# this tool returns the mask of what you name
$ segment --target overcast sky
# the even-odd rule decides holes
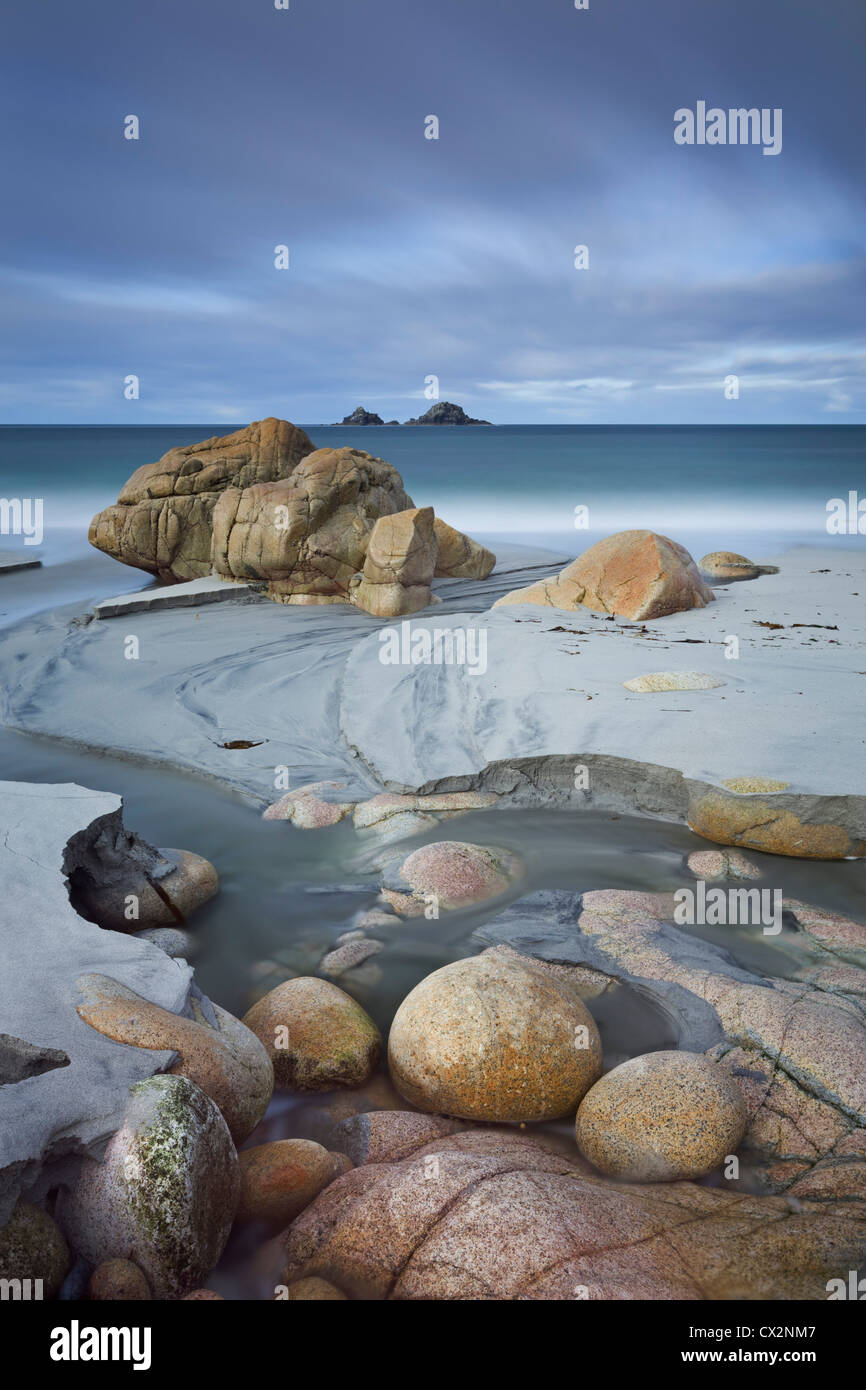
[[[592,0],[586,12],[567,0],[292,0],[286,12],[269,0],[46,0],[7,8],[3,22],[0,420],[7,422],[242,422],[274,413],[306,424],[337,420],[359,404],[401,421],[426,409],[424,378],[438,376],[441,396],[495,422],[863,422],[866,405],[864,0]],[[783,108],[783,149],[775,158],[754,146],[677,146],[673,112],[701,100],[710,106]],[[140,140],[124,140],[124,117],[140,118]],[[124,400],[124,378],[140,377],[140,399]],[[574,269],[575,245],[589,246],[589,270]],[[739,375],[740,400],[725,400],[724,380]],[[290,247],[290,269],[273,266],[278,244]],[[440,140],[424,139],[428,115],[440,119]]]

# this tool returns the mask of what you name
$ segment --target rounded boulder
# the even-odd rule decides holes
[[[418,1109],[464,1119],[517,1123],[548,1120],[570,1114],[601,1072],[602,1052],[599,1033],[591,1014],[568,984],[543,971],[529,960],[519,962],[498,955],[486,954],[448,964],[425,978],[403,1001],[394,1019],[389,1040],[388,1058],[392,1079],[398,1091]]]
[[[746,1130],[747,1112],[742,1093],[734,1080],[701,1054],[678,1051],[659,1051],[629,1059],[602,1077],[583,1098],[576,1117],[575,1134],[580,1152],[603,1174],[620,1180],[661,1182],[701,1178],[717,1170],[728,1155],[733,1155]]]

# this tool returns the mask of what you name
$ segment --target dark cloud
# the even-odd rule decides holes
[[[427,374],[439,375],[442,393],[498,420],[722,421],[863,420],[864,221],[861,0],[732,0],[720,7],[680,0],[593,0],[585,13],[563,0],[305,0],[280,13],[269,0],[155,0],[135,6],[95,0],[82,8],[49,0],[6,17],[2,92],[4,220],[0,273],[4,420],[238,420],[278,412],[309,423],[338,417],[360,401],[388,416],[415,414]],[[722,106],[782,107],[784,150],[773,159],[752,147],[676,147],[672,113],[701,99]],[[731,371],[743,376],[740,401],[725,402],[721,383]],[[121,382],[132,371],[142,378],[141,400],[124,402]],[[123,116],[141,117],[141,141],[122,140]],[[290,245],[291,270],[273,269],[274,246]],[[440,117],[440,141],[422,138],[427,114]],[[590,247],[590,270],[573,269],[576,244]]]

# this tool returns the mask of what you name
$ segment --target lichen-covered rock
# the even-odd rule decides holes
[[[465,1119],[513,1122],[541,1121],[570,1114],[601,1072],[601,1042],[594,1020],[574,990],[530,963],[490,954],[453,962],[427,976],[405,999],[396,1013],[389,1036],[388,1059],[392,1079],[398,1091],[419,1109]]]
[[[684,1182],[656,1185],[617,1185],[588,1173],[576,1153],[572,1159],[531,1138],[512,1132],[475,1130],[435,1140],[399,1161],[365,1164],[332,1183],[285,1233],[285,1283],[314,1277],[334,1281],[352,1297],[373,1300],[754,1300],[827,1299],[826,1280],[858,1268],[866,1256],[866,1223],[844,1203],[805,1202],[793,1211],[785,1198],[759,1197]]]
[[[779,573],[777,567],[759,565],[743,556],[732,552],[719,551],[706,554],[699,563],[701,574],[710,583],[726,583],[757,578],[763,574]]]
[[[697,790],[691,797],[688,810],[688,825],[696,833],[713,842],[793,857],[831,860],[866,857],[866,840],[853,837],[845,826],[831,821],[817,822],[803,820],[791,809],[782,804],[774,804],[758,795],[715,790]]]
[[[723,687],[726,683],[707,673],[690,671],[654,672],[629,679],[623,682],[624,687],[634,693],[658,693],[662,692],[708,690]]]
[[[73,1249],[94,1265],[113,1258],[131,1259],[141,1268],[156,1298],[175,1298],[197,1287],[219,1260],[230,1231],[240,1193],[240,1169],[227,1124],[213,1101],[184,1076],[156,1076],[132,1086],[125,1120],[108,1145],[102,1161],[84,1158],[76,1182],[58,1203],[58,1219]]]
[[[436,565],[437,547],[433,509],[429,507],[403,511],[378,519],[371,534],[362,571],[352,586],[351,595],[353,603],[375,616],[387,618],[415,612],[429,605],[432,599],[431,585]]]
[[[275,1225],[285,1226],[317,1196],[320,1191],[352,1166],[344,1154],[330,1152],[319,1144],[303,1139],[288,1139],[265,1144],[244,1150],[239,1155],[242,1188],[237,1220],[259,1220]]]
[[[88,1293],[91,1300],[98,1301],[147,1301],[151,1299],[150,1287],[142,1271],[137,1264],[127,1259],[118,1258],[101,1262],[92,1273],[88,1287]]]
[[[18,1297],[55,1299],[69,1268],[70,1258],[67,1244],[57,1223],[43,1209],[24,1201],[19,1200],[6,1224],[0,1230],[0,1281],[18,1281],[29,1289],[29,1293],[22,1290]],[[41,1280],[41,1295],[37,1290]]]
[[[772,778],[753,776],[739,776],[739,777],[723,779],[721,785],[729,790],[740,794],[747,795],[763,793],[773,793],[783,791],[790,786],[790,782]]]
[[[219,1006],[207,1004],[211,1017],[206,1016],[201,1002],[192,999],[193,1018],[182,1017],[145,1000],[117,982],[100,975],[80,976],[78,984],[83,998],[76,1011],[91,1027],[119,1042],[142,1048],[174,1050],[179,1056],[170,1073],[190,1078],[218,1105],[236,1142],[241,1142],[251,1133],[267,1109],[273,1090],[273,1072],[267,1052],[253,1032]]]
[[[382,1044],[381,1035],[372,1020],[357,1002],[331,982],[314,977],[298,977],[282,984],[258,1001],[242,1021],[262,1042],[273,1063],[276,1085],[283,1089],[301,1092],[360,1087],[370,1078],[381,1056]]]
[[[747,1111],[737,1082],[702,1055],[676,1051],[660,1051],[632,1058],[611,1070],[591,1087],[578,1108],[575,1129],[577,1144],[584,1156],[602,1173],[623,1180],[656,1182],[698,1178],[716,1171],[728,1156],[734,1155],[746,1129]]]
[[[569,610],[582,606],[594,611],[622,616],[637,621],[645,621],[708,604],[715,597],[701,577],[693,559],[683,547],[668,538],[646,530],[620,532],[596,543],[552,579],[538,581],[524,589],[511,591],[496,602],[495,606],[528,603]]]
[[[324,828],[338,823],[353,811],[355,803],[330,800],[322,793],[333,793],[344,789],[344,784],[336,781],[323,781],[298,787],[287,793],[263,812],[263,820],[288,820],[298,828],[307,829]]]

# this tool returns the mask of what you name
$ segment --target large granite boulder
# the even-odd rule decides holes
[[[447,577],[477,579],[487,579],[496,564],[496,556],[477,542],[438,518],[434,518],[434,528],[438,545],[435,572],[436,577]]]
[[[352,587],[351,595],[354,603],[376,617],[392,617],[417,611],[429,605],[432,598],[431,585],[436,566],[438,549],[432,508],[410,509],[378,519],[370,536],[362,572]]]
[[[784,1198],[751,1196],[689,1183],[618,1185],[590,1175],[581,1160],[514,1131],[470,1131],[428,1141],[397,1161],[371,1161],[337,1179],[297,1218],[283,1238],[288,1262],[282,1281],[323,1278],[354,1298],[382,1300],[731,1300],[826,1299],[828,1279],[845,1276],[866,1258],[866,1220],[843,1202],[803,1202],[792,1209]]]
[[[282,602],[305,601],[347,601],[350,580],[363,566],[371,534],[378,519],[413,507],[396,468],[357,449],[316,449],[302,460],[286,479],[242,489],[232,487],[222,494],[215,508],[213,528],[213,559],[216,572],[226,578],[265,580],[270,596]]]
[[[441,522],[434,532],[431,508],[416,512],[396,468],[355,448],[318,449],[303,431],[288,422],[269,418],[228,436],[170,450],[161,460],[138,469],[121,492],[117,503],[95,516],[88,533],[92,545],[115,558],[173,583],[203,578],[213,573],[229,581],[259,582],[271,599],[290,604],[349,602],[384,616],[417,610],[429,603],[432,574],[485,578],[495,560],[484,548]],[[379,531],[371,557],[368,553],[379,523],[401,512],[405,520]]]
[[[330,982],[314,977],[297,977],[283,983],[258,1000],[245,1016],[243,1022],[260,1040],[271,1058],[277,1087],[295,1092],[330,1091],[361,1086],[370,1079],[381,1055],[381,1037],[374,1022],[353,998]]]
[[[624,1180],[663,1181],[700,1178],[719,1170],[727,1157],[734,1155],[746,1128],[747,1112],[738,1082],[704,1056],[683,1051],[658,1051],[630,1058],[607,1073],[590,1089],[577,1110],[575,1133],[579,1150],[601,1173]]]
[[[471,1120],[520,1123],[547,1120],[570,1114],[601,1073],[602,1053],[600,1037],[593,1018],[574,990],[529,960],[487,953],[445,965],[422,980],[403,1001],[393,1020],[388,1043],[388,1061],[392,1079],[398,1091],[420,1110]]]
[[[168,581],[198,578],[211,574],[211,534],[213,509],[226,488],[242,489],[287,478],[304,457],[316,449],[306,434],[288,422],[269,418],[224,437],[214,437],[198,444],[171,448],[158,462],[139,467],[121,491],[117,504],[100,512],[90,525],[90,543],[124,563],[142,568]]]
[[[540,580],[524,589],[514,590],[502,597],[494,606],[528,603],[572,610],[582,606],[597,612],[613,614],[637,621],[646,621],[689,609],[704,607],[715,598],[712,591],[703,580],[693,559],[679,543],[647,530],[634,530],[618,533],[599,541],[552,579]]]

